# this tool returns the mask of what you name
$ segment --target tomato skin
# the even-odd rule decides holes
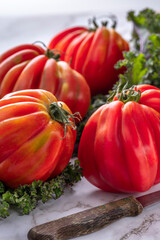
[[[158,90],[160,89],[156,87],[148,84],[138,84],[140,85],[136,85],[135,88],[138,92],[139,89],[141,93],[142,93],[147,90],[156,89],[154,90]]]
[[[39,89],[33,90],[23,90],[8,94],[0,100],[0,111],[1,113],[0,118],[0,180],[10,187],[15,188],[24,184],[29,184],[34,180],[42,180],[44,181],[50,177],[60,174],[67,165],[71,157],[73,150],[76,137],[76,131],[71,126],[67,125],[67,131],[65,136],[64,126],[56,120],[52,119],[49,112],[49,107],[51,103],[56,102],[63,105],[61,107],[71,113],[71,111],[65,103],[57,101],[56,97],[51,93],[47,91]]]
[[[0,83],[2,82],[4,77],[9,70],[16,65],[31,59],[32,59],[39,55],[38,54],[36,51],[30,50],[25,50],[18,52],[3,61],[0,66]]]
[[[82,32],[88,30],[86,28],[80,27],[75,27],[67,29],[56,36],[51,40],[50,45],[56,45],[65,37],[69,34],[72,35],[72,33],[76,32],[77,31],[81,31]]]
[[[20,45],[16,47],[14,47],[8,50],[0,55],[0,63],[6,59],[7,58],[14,54],[14,53],[27,49],[33,50],[40,54],[44,54],[44,49],[39,46],[32,44],[22,44],[24,45]]]
[[[114,101],[99,108],[89,119],[83,131],[79,146],[78,155],[83,172],[84,175],[88,181],[97,187],[106,191],[115,192],[124,192],[128,193],[137,192],[143,192],[148,190],[155,184],[160,183],[160,166],[159,162],[160,156],[160,143],[159,139],[160,133],[160,108],[156,108],[160,100],[160,89],[152,89],[152,85],[150,91],[148,86],[147,90],[142,92],[139,103],[131,101],[124,103],[118,100]],[[90,136],[90,141],[88,141],[88,136]]]
[[[58,34],[52,38],[47,48],[54,49],[58,49],[61,51],[65,51],[66,55],[63,55],[62,60],[69,62],[71,61],[71,67],[83,75],[87,81],[90,87],[92,96],[100,93],[107,93],[108,91],[118,79],[118,75],[123,70],[115,70],[114,66],[118,60],[123,59],[122,51],[129,51],[129,46],[127,42],[113,29],[108,29],[103,26],[98,28],[94,31],[90,31],[89,29],[82,28],[78,30],[73,28],[68,29]],[[57,43],[57,39],[59,40]]]
[[[47,55],[47,49],[46,51],[38,46],[27,44],[25,45],[20,45],[6,52],[1,55],[0,70],[0,96],[1,98],[8,93],[20,90],[27,89],[43,89],[51,92],[55,95],[57,99],[62,101],[66,103],[69,107],[73,113],[79,112],[82,118],[85,116],[88,110],[91,96],[90,89],[84,77],[79,73],[74,70],[65,62],[61,61],[57,61],[53,58]],[[78,32],[82,32],[82,30],[77,30]]]

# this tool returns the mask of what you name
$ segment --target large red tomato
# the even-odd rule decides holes
[[[94,185],[106,191],[119,192],[140,192],[148,190],[152,185],[160,182],[160,103],[160,90],[148,85],[138,86],[131,97],[135,96],[135,93],[140,94],[137,90],[143,91],[140,96],[139,102],[131,101],[126,101],[129,91],[124,94],[124,99],[111,102],[100,107],[89,119],[83,131],[79,146],[78,157],[80,161],[84,176]]]
[[[6,94],[14,91],[26,89],[43,89],[51,92],[55,95],[57,99],[62,101],[66,103],[69,107],[73,113],[78,112],[80,113],[82,118],[84,117],[88,109],[90,102],[90,90],[88,85],[86,81],[83,76],[76,71],[71,68],[66,62],[60,61],[58,59],[59,56],[54,54],[51,50],[45,50],[39,46],[34,45],[30,44],[25,45],[21,45],[9,50],[1,55],[0,60],[0,97],[2,97]]]
[[[90,87],[92,95],[95,95],[99,93],[107,93],[108,90],[112,88],[113,84],[118,80],[118,76],[120,72],[114,68],[115,63],[119,60],[123,58],[122,51],[129,51],[129,46],[127,42],[123,39],[121,35],[116,32],[113,28],[109,29],[106,28],[105,24],[101,27],[97,26],[94,19],[93,23],[96,25],[93,28],[77,27],[70,28],[56,35],[50,42],[48,47],[51,49],[58,49],[65,53],[65,54],[61,56],[61,59],[67,62],[71,62],[71,67],[83,75],[87,81]]]
[[[23,90],[8,94],[0,100],[0,179],[10,187],[14,188],[24,184],[29,184],[34,180],[42,180],[44,181],[50,177],[53,177],[61,173],[68,163],[72,155],[73,150],[76,137],[75,125],[74,124],[71,117],[71,112],[67,105],[62,102],[58,102],[54,95],[47,91],[38,89],[39,90]]]

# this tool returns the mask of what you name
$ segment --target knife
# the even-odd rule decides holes
[[[143,210],[143,208],[156,202],[160,201],[160,190],[137,198],[132,197],[132,196],[111,202],[89,209],[52,221],[33,227],[28,233],[28,240],[65,240],[73,238],[90,233],[94,232],[124,217],[132,216],[136,216],[140,214]]]

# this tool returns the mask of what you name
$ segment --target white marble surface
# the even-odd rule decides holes
[[[119,194],[107,193],[95,188],[84,179],[75,185],[72,189],[70,188],[66,190],[63,196],[56,200],[51,200],[45,204],[39,203],[38,207],[29,215],[21,216],[13,210],[9,218],[0,221],[0,240],[27,240],[27,234],[29,229],[37,225],[69,215],[93,207],[112,201],[128,196],[127,194]],[[136,217],[130,217],[121,219],[105,228],[94,233],[81,237],[73,238],[76,240],[99,240],[97,239],[106,240],[159,240],[160,228],[160,202],[149,207],[145,208],[141,214]],[[155,191],[160,189],[160,184],[151,188],[149,192]],[[136,197],[142,194],[135,194]]]
[[[96,13],[98,12],[91,12],[93,13],[87,12],[89,13],[83,13],[78,15],[74,14],[57,14],[51,15],[33,16],[27,17],[29,16],[16,16],[18,17],[10,16],[0,16],[0,53],[1,53],[10,48],[20,44],[27,43],[32,43],[39,40],[43,42],[47,45],[53,36],[61,31],[66,28],[79,25],[84,26],[88,26],[88,19],[94,16],[105,16],[106,14],[110,14],[110,12],[106,13],[107,12]],[[130,33],[132,28],[131,23],[126,21],[127,12],[120,12],[118,11],[116,15],[118,19],[117,31],[121,33],[125,39],[130,40]]]
[[[20,215],[13,210],[9,218],[0,221],[0,240],[27,240],[27,233],[33,226],[65,216],[77,212],[114,200],[127,196],[124,194],[116,194],[104,192],[94,187],[83,178],[83,180],[75,185],[72,189],[67,189],[62,197],[55,201],[51,199],[48,203],[44,204],[39,203],[38,207],[29,215],[25,216],[18,216]],[[64,14],[58,15],[28,16],[4,16],[0,15],[0,53],[16,45],[24,43],[31,43],[37,40],[41,40],[47,44],[53,35],[65,28],[68,27],[80,24],[85,24],[89,16],[98,15],[102,15],[103,13],[90,12],[76,15],[70,15]],[[143,213],[136,217],[131,217],[122,219],[103,229],[95,233],[83,237],[75,238],[78,240],[126,240],[160,240],[160,202],[150,207],[144,209]],[[128,41],[130,38],[131,28],[131,24],[125,20],[126,15],[126,11],[122,9],[116,11],[119,23],[117,29]],[[160,189],[160,184],[151,188],[149,192]],[[159,6],[154,6],[160,9],[160,3]]]
[[[156,10],[159,10],[160,5],[160,1],[158,0],[140,0],[142,1],[136,0],[120,0],[122,1],[116,0],[81,0],[82,1],[74,0],[57,0],[59,1],[53,0],[13,0],[15,1],[7,0],[0,0],[0,15],[6,16],[18,16],[16,15],[23,16],[39,15],[52,14],[76,14],[85,13],[89,11],[91,12],[95,11],[97,12],[102,11],[106,11],[104,12],[110,11],[114,12],[119,10],[128,11],[128,9],[132,9],[137,10],[141,9],[145,7],[150,7]]]

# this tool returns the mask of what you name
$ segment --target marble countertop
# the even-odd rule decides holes
[[[128,196],[127,194],[118,194],[108,193],[100,190],[93,186],[89,183],[84,178],[73,187],[66,189],[63,196],[56,200],[51,200],[44,204],[40,203],[34,211],[28,215],[20,216],[17,212],[13,211],[10,216],[6,219],[0,221],[0,240],[27,240],[27,234],[31,227],[50,221],[75,213],[112,201]],[[76,240],[99,240],[97,239],[106,240],[159,240],[160,230],[160,203],[157,203],[151,206],[146,207],[140,215],[135,217],[130,217],[124,218],[115,222],[108,226],[94,233],[79,237],[73,239]],[[155,191],[160,189],[160,183],[156,186],[152,187],[148,193]],[[143,194],[137,194],[134,196],[139,196]]]
[[[91,185],[84,178],[72,188],[66,189],[63,196],[56,200],[51,200],[45,204],[39,203],[38,207],[31,213],[29,215],[21,216],[16,212],[12,211],[10,216],[6,219],[0,219],[0,240],[27,240],[27,234],[30,229],[35,226],[74,213],[112,201],[119,199],[126,196],[126,194],[116,194],[104,192]],[[64,28],[77,25],[86,25],[88,17],[98,15],[94,12],[90,13],[76,14],[51,15],[35,16],[21,16],[17,17],[13,16],[0,16],[0,53],[16,45],[27,43],[33,43],[34,41],[41,40],[47,45],[52,36],[64,29]],[[122,219],[99,231],[82,237],[76,238],[78,240],[107,240],[160,240],[160,202],[149,207],[145,208],[141,215],[134,217],[130,217]],[[125,39],[129,40],[131,36],[132,25],[126,21],[126,12],[120,11],[115,11],[118,18],[118,24],[117,31],[122,34]],[[156,191],[160,189],[160,184],[151,188],[148,192]],[[142,194],[137,194],[133,196],[144,195]],[[105,13],[98,13],[99,16]]]

